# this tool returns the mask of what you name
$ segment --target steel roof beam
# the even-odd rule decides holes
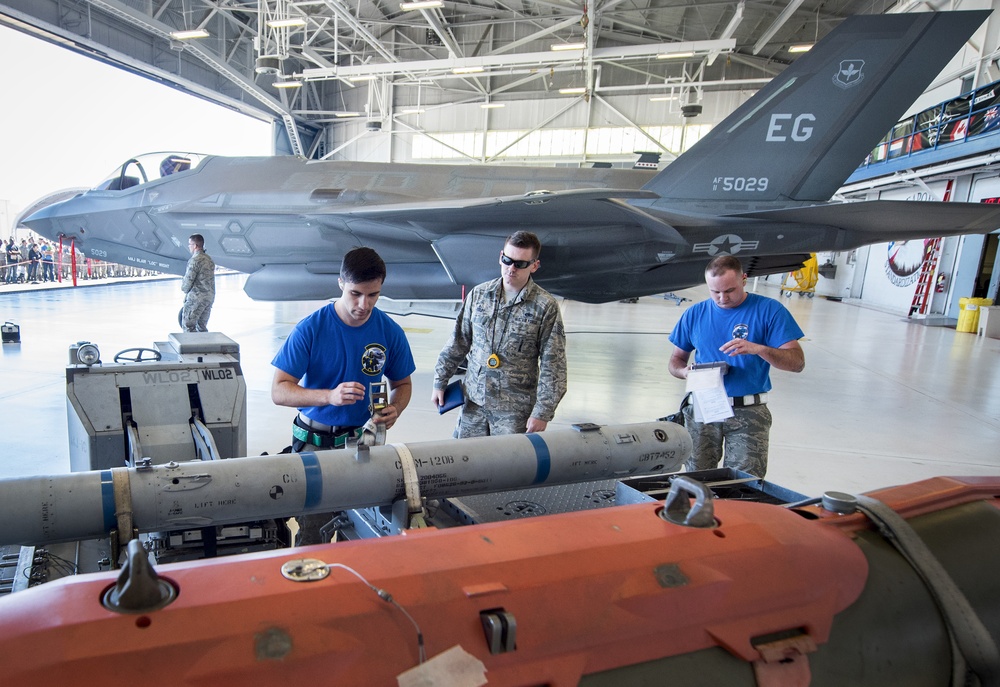
[[[453,73],[453,69],[482,67],[484,70],[531,65],[546,67],[550,65],[580,62],[580,55],[547,51],[509,55],[491,55],[453,60],[433,60],[370,64],[361,66],[305,69],[299,75],[307,79],[349,78],[353,76],[374,74],[386,76],[403,72],[416,73]],[[707,53],[714,51],[728,52],[735,48],[736,43],[734,39],[697,41],[597,48],[591,51],[594,61],[640,59],[654,57],[659,54],[688,52]]]

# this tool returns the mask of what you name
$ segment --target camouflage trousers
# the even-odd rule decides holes
[[[190,332],[207,332],[207,323],[211,313],[214,298],[200,298],[189,296],[185,300],[182,312],[182,318],[185,331]]]
[[[521,434],[526,433],[527,423],[530,416],[530,409],[520,412],[513,410],[495,411],[486,409],[471,401],[466,399],[453,434],[454,438],[465,438],[498,435]]]
[[[692,406],[684,407],[685,424],[692,438],[693,444],[692,455],[686,463],[686,471],[707,470],[718,467],[719,460],[724,457],[723,467],[739,470],[761,478],[766,475],[769,444],[769,432],[772,422],[772,417],[766,403],[750,406],[734,408],[734,416],[721,422],[701,423],[694,421],[694,410]]]

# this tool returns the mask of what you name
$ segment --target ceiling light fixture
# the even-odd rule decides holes
[[[353,83],[359,82],[372,81],[377,80],[378,76],[374,74],[368,74],[366,75],[358,75],[345,78],[349,81]]]
[[[694,56],[693,52],[687,51],[689,52],[664,53],[660,53],[656,55],[656,59],[666,59],[685,58],[689,58]]]
[[[201,38],[206,38],[210,36],[210,33],[204,29],[192,29],[190,30],[180,30],[174,31],[169,34],[174,40],[185,40]]]
[[[359,117],[361,113],[357,112],[343,111],[345,112],[337,112],[333,113],[336,117],[340,118],[344,118]]]
[[[426,111],[423,109],[402,109],[399,114],[404,115],[411,115],[422,114]]]
[[[402,11],[412,11],[426,9],[440,8],[444,6],[443,0],[416,0],[409,2],[401,2],[399,6]]]
[[[505,107],[505,103],[484,103],[479,106],[483,109],[494,109],[501,108]]]
[[[812,44],[801,44],[799,45],[793,45],[789,46],[788,51],[790,53],[803,53],[808,51],[812,48]]]
[[[560,94],[572,95],[585,94],[588,90],[584,87],[572,87],[568,88],[563,88],[558,90]]]
[[[277,81],[273,82],[273,87],[281,89],[298,88],[302,86],[301,82],[292,78],[291,80]]]
[[[673,101],[678,99],[677,96],[672,95],[670,96],[654,96],[649,98],[650,102],[658,102]]]
[[[266,22],[267,26],[274,28],[289,28],[305,26],[307,23],[305,19],[300,17],[295,18],[290,18],[271,20]]]
[[[553,44],[549,47],[551,51],[561,51],[582,50],[586,48],[586,44],[582,42],[576,42],[572,43],[563,43]]]
[[[468,67],[458,67],[451,70],[455,74],[466,74],[481,73],[485,71],[484,67],[478,66],[472,66]]]

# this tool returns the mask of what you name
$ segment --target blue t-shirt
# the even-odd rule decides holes
[[[786,308],[774,299],[748,293],[745,301],[733,309],[723,309],[710,299],[697,303],[686,311],[669,337],[672,344],[685,351],[695,351],[695,363],[705,363],[723,361],[729,363],[729,370],[723,378],[727,394],[734,397],[767,392],[772,388],[769,376],[770,364],[758,355],[744,355],[730,356],[719,350],[725,343],[735,338],[741,338],[776,349],[789,342],[802,338],[804,334]]]
[[[317,389],[332,389],[344,382],[355,381],[365,385],[366,395],[364,400],[348,406],[327,406],[299,408],[307,417],[321,423],[334,426],[361,426],[371,417],[369,410],[369,384],[386,378],[391,381],[403,380],[414,372],[415,366],[409,344],[401,327],[375,307],[366,323],[358,327],[349,326],[342,321],[331,303],[309,315],[298,323],[272,361],[273,366],[300,380],[302,387]]]

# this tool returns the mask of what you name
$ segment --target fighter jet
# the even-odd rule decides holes
[[[321,299],[336,296],[340,261],[346,250],[365,245],[377,249],[389,267],[382,295],[396,299],[460,299],[466,288],[496,276],[504,237],[519,229],[534,231],[544,244],[536,282],[560,297],[597,303],[660,293],[701,283],[706,262],[718,254],[740,256],[751,276],[796,270],[811,252],[848,249],[877,242],[990,231],[1000,225],[1000,206],[949,202],[829,202],[837,190],[988,15],[988,11],[971,11],[850,17],[663,171],[424,165],[307,160],[294,157],[236,158],[163,153],[131,159],[100,186],[32,212],[22,222],[49,239],[73,239],[86,256],[181,274],[188,258],[187,236],[200,232],[218,265],[249,273],[244,289],[252,298],[267,300]]]

